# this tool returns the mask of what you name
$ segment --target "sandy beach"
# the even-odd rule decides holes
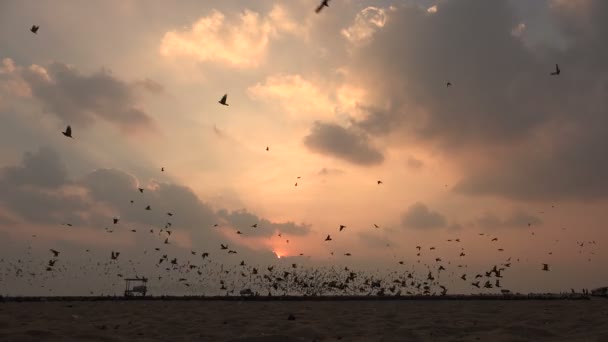
[[[0,341],[281,341],[542,341],[608,341],[608,301],[600,298],[590,300],[541,300],[509,301],[503,300],[369,301],[208,301],[199,300],[183,301],[168,300],[140,301],[8,302],[0,303]],[[291,313],[296,320],[287,320]]]

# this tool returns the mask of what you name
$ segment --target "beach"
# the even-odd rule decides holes
[[[208,300],[118,300],[21,302],[9,301],[0,303],[0,341],[298,341],[608,341],[608,300],[599,298],[588,300],[380,300],[319,301],[303,300],[294,301]],[[294,320],[288,320],[288,315],[293,315]]]

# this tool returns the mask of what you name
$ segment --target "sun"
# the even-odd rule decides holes
[[[273,252],[277,257],[279,260],[282,256],[286,255],[284,253],[280,251],[274,250]]]

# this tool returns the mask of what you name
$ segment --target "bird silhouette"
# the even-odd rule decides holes
[[[329,4],[329,0],[323,0],[319,6],[315,9],[315,13],[320,13],[321,11],[324,7],[329,7],[328,2]]]
[[[269,151],[269,147],[267,145],[266,150],[267,151]]]
[[[142,193],[144,192],[144,189],[142,188],[138,188],[139,192]]]
[[[37,34],[38,31],[40,27],[36,25],[33,25],[30,29],[31,32],[35,34]]]
[[[324,240],[327,241],[331,241],[332,239],[330,235],[327,235],[326,239]]]
[[[543,266],[542,270],[545,271],[549,271],[549,265],[544,263],[543,262]]]
[[[113,218],[113,224],[117,224],[119,222],[119,218],[117,217],[115,218]]]
[[[380,180],[378,180],[377,183],[379,185],[384,183]]]
[[[73,138],[72,134],[72,130],[70,125],[69,124],[66,128],[65,132],[62,132],[63,135],[69,138]]]
[[[347,227],[344,225],[340,225],[339,230],[340,231],[341,231]]]
[[[446,87],[448,87],[452,86],[452,83],[451,82],[447,82],[446,85]]]
[[[217,101],[221,104],[227,106],[229,106],[226,101],[227,101],[227,94],[223,95],[223,96],[220,101]]]
[[[54,257],[57,257],[58,256],[60,252],[53,249],[51,249],[49,250],[53,253]]]
[[[556,64],[555,67],[556,68],[555,71],[550,74],[551,75],[555,75],[553,76],[560,75],[561,71],[558,64]]]

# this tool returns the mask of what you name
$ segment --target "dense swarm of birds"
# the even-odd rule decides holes
[[[162,228],[151,228],[148,233],[131,229],[132,233],[156,235],[159,244],[153,251],[143,250],[144,260],[136,257],[133,251],[126,257],[117,251],[110,251],[109,258],[94,254],[88,248],[84,252],[86,256],[75,262],[61,258],[61,251],[51,248],[49,261],[41,262],[33,257],[31,244],[26,253],[16,260],[0,259],[3,269],[0,279],[12,278],[26,280],[29,285],[45,288],[47,282],[67,277],[71,280],[105,277],[109,280],[108,287],[98,293],[92,291],[88,294],[113,294],[127,275],[135,274],[136,279],[156,280],[156,289],[160,294],[177,290],[191,294],[239,295],[244,296],[260,295],[269,296],[300,295],[310,296],[337,295],[391,296],[410,295],[447,295],[449,287],[459,281],[476,291],[507,291],[500,282],[513,264],[522,262],[519,258],[505,257],[503,261],[480,272],[472,272],[463,260],[467,255],[463,246],[452,255],[458,262],[442,261],[451,257],[452,250],[440,253],[435,246],[417,246],[411,251],[410,266],[405,260],[396,260],[394,266],[399,265],[397,270],[393,269],[368,271],[355,270],[343,265],[319,266],[311,267],[291,261],[304,259],[292,259],[288,265],[251,265],[245,260],[229,265],[215,261],[214,256],[224,253],[234,259],[239,259],[238,251],[224,242],[212,250],[191,251],[185,257],[179,252],[180,247],[171,246],[172,221],[161,224]],[[596,241],[577,241],[580,255],[584,252],[590,261],[596,247]],[[62,133],[67,138],[74,139],[72,126],[68,125]],[[315,10],[318,14],[329,5],[329,0],[323,0]],[[112,225],[117,229],[122,229],[119,216],[112,218]],[[498,238],[478,233],[490,243],[499,243]],[[334,237],[328,233],[323,241],[329,245],[334,244]],[[218,102],[224,106],[229,106],[226,92]],[[537,266],[539,270],[550,271],[549,263],[542,263]],[[550,76],[558,76],[562,72],[557,64]],[[133,190],[145,197],[145,188],[139,187]],[[343,232],[348,226],[342,224],[337,227],[337,233]],[[352,257],[351,251],[343,251],[341,258]],[[33,25],[29,30],[37,35],[40,27]],[[461,238],[447,239],[448,243],[461,243]],[[248,235],[243,228],[235,232],[239,235]],[[146,277],[137,276],[144,267],[146,271]],[[152,207],[147,203],[142,210],[153,211]],[[253,222],[249,228],[264,229]],[[105,232],[112,233],[116,230],[105,227]],[[168,219],[174,217],[174,212],[167,212]],[[446,81],[446,87],[453,87],[452,81]],[[499,247],[496,251],[504,253],[506,249]],[[301,180],[299,175],[295,183],[296,188]],[[376,185],[383,185],[383,180],[377,180]],[[73,227],[73,223],[63,223],[67,227]],[[214,229],[222,226],[218,223],[214,223]],[[296,320],[291,313],[287,319]],[[375,222],[374,229],[382,229]],[[53,288],[47,287],[48,292],[53,293]],[[334,258],[334,250],[329,253]],[[68,276],[68,272],[77,270]],[[264,150],[270,151],[269,145]],[[278,237],[283,238],[280,231]]]

